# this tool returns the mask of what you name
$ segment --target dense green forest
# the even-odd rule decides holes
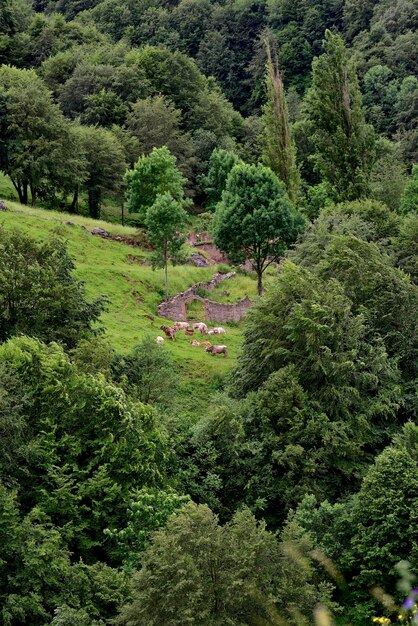
[[[418,125],[418,4],[413,0],[0,0],[0,260],[0,625],[9,626],[356,626],[418,623]],[[230,290],[234,298],[251,295],[252,305],[243,321],[226,323],[226,332],[198,352],[156,312],[156,304],[212,272],[236,271]],[[190,269],[191,235],[206,237],[226,262]],[[126,258],[138,268],[130,309],[118,284],[134,278],[123,269]],[[92,224],[109,241],[89,244]],[[140,328],[140,340],[126,321],[125,308]],[[198,322],[203,309],[189,309],[189,318]],[[120,317],[113,306],[120,299]]]

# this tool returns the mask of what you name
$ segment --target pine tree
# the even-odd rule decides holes
[[[284,183],[289,197],[292,201],[296,200],[299,184],[299,174],[296,164],[295,146],[291,136],[287,104],[283,82],[278,63],[277,58],[273,58],[270,43],[266,39],[265,44],[267,57],[266,74],[266,93],[267,99],[263,109],[264,138],[263,161]]]

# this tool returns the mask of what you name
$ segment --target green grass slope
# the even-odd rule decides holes
[[[130,238],[134,237],[137,231],[133,228],[90,219],[85,217],[46,210],[30,208],[8,201],[8,211],[0,214],[0,223],[4,228],[21,230],[40,240],[53,236],[59,236],[67,241],[68,249],[75,262],[77,276],[85,282],[88,295],[92,298],[104,294],[109,300],[108,310],[102,317],[102,323],[106,330],[106,335],[115,349],[124,353],[148,335],[153,338],[163,334],[159,326],[171,321],[156,317],[157,306],[164,298],[164,281],[163,270],[153,270],[148,264],[149,251],[139,246],[133,247],[121,242],[104,239],[89,232],[95,227],[100,227],[112,234]],[[180,331],[175,342],[165,340],[165,348],[171,352],[180,375],[180,393],[184,410],[188,413],[200,413],[206,405],[209,392],[215,388],[220,376],[226,374],[233,366],[241,341],[242,322],[238,324],[226,324],[227,335],[220,338],[218,342],[227,344],[229,351],[228,359],[206,353],[203,348],[190,346],[190,338]],[[197,282],[212,278],[217,270],[216,264],[204,269],[188,265],[169,267],[170,294],[174,295]],[[213,298],[222,301],[235,301],[247,295],[251,298],[256,298],[256,282],[252,276],[240,274],[221,284],[213,293]],[[197,303],[190,307],[190,319],[201,319],[201,306]],[[227,289],[229,296],[221,295]]]

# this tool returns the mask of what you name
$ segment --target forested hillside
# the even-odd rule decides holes
[[[418,4],[411,0],[0,0],[0,626],[354,626],[418,624],[418,164]]]

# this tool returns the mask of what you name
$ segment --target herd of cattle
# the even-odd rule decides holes
[[[226,334],[224,327],[215,327],[210,330],[204,322],[196,322],[191,328],[189,322],[176,322],[170,327],[163,325],[159,326],[168,339],[175,340],[177,331],[183,331],[188,336],[192,336],[195,332],[199,332],[202,335],[217,335]],[[211,353],[213,356],[217,354],[224,354],[224,357],[227,357],[227,345],[213,345],[207,340],[200,342],[194,339],[189,342],[192,346],[197,347],[201,346],[205,347],[205,352]],[[157,344],[164,344],[164,338],[159,335],[156,339]]]

